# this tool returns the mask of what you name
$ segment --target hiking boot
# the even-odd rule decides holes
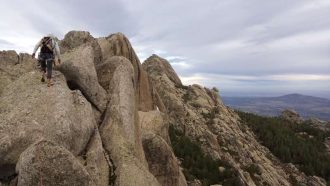
[[[52,86],[53,84],[54,83],[50,80],[52,79],[48,79],[48,87]]]

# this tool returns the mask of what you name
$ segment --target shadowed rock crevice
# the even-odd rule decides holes
[[[74,82],[76,81],[69,80],[68,79],[67,84],[70,90],[80,90],[80,88],[78,84],[76,83]]]
[[[116,181],[117,175],[115,173],[117,167],[116,166],[112,158],[111,159],[111,155],[104,147],[102,143],[102,146],[104,151],[104,155],[106,159],[107,163],[107,164],[109,168],[108,181],[109,179],[108,184],[110,186],[114,186]]]
[[[67,85],[70,90],[79,90],[86,99],[93,107],[94,108],[98,111],[101,112],[97,106],[97,105],[94,104],[94,103],[89,96],[85,94],[82,90],[83,90],[76,81],[72,80],[67,80],[66,83],[67,81]]]
[[[4,183],[8,183],[18,175],[15,172],[15,168],[16,164],[5,164],[0,166],[0,181]]]
[[[82,151],[76,156],[79,156],[83,158],[85,161],[86,159],[86,155],[89,147],[91,146],[92,140],[95,136],[95,129],[96,131],[95,127],[94,130],[90,136],[88,141],[84,149],[82,149]]]

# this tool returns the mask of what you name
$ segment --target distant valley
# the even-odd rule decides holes
[[[280,115],[283,110],[288,109],[292,109],[298,112],[302,117],[306,119],[311,118],[318,118],[318,119],[330,121],[330,100],[323,98],[304,95],[298,94],[289,94],[284,96],[274,97],[222,97],[223,102],[228,106],[238,110],[254,113],[261,115],[268,116],[275,116]]]

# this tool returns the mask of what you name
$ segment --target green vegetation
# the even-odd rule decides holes
[[[201,180],[202,184],[206,186],[213,184],[221,183],[226,186],[235,185],[241,185],[237,177],[237,174],[229,164],[223,161],[219,160],[213,160],[209,155],[205,155],[202,150],[199,144],[193,142],[179,130],[175,129],[172,124],[169,129],[169,134],[173,150],[176,156],[182,161],[183,171],[188,181],[192,181],[197,178],[197,179]],[[223,172],[218,171],[220,166],[225,168]]]
[[[326,154],[326,150],[323,142],[326,137],[330,136],[330,133],[312,127],[306,123],[300,124],[293,123],[278,117],[266,117],[258,116],[254,114],[237,111],[241,119],[245,123],[251,128],[262,143],[264,145],[269,148],[272,153],[286,163],[294,163],[302,171],[309,175],[316,175],[324,178],[330,183],[330,156]]]

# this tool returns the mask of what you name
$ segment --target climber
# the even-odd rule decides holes
[[[41,82],[45,82],[45,76],[47,73],[48,84],[49,88],[52,84],[53,86],[52,79],[52,74],[53,62],[55,66],[56,65],[55,60],[55,56],[57,57],[59,65],[61,63],[59,46],[55,39],[55,37],[51,34],[49,34],[41,39],[37,44],[34,49],[32,54],[32,58],[35,58],[35,54],[39,47],[41,47],[38,58],[38,60],[39,64],[40,62],[42,75]]]

